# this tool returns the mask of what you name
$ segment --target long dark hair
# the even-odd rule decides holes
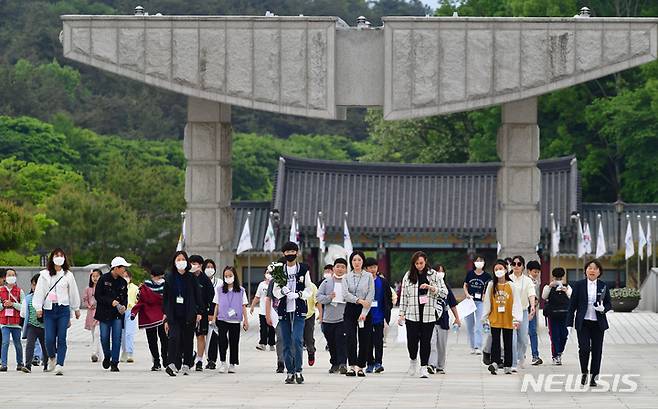
[[[223,270],[222,269],[223,290],[222,288],[223,293],[228,293],[228,285],[224,277],[224,272],[226,271],[230,271],[232,272],[234,277],[234,281],[232,285],[233,287],[233,292],[241,292],[240,282],[235,267],[231,266],[225,266]]]
[[[60,248],[56,248],[52,250],[48,258],[47,269],[52,277],[58,273],[55,269],[55,265],[53,261],[55,254],[59,253],[63,254],[65,259],[64,263],[61,267],[65,274],[66,274],[70,267],[68,258],[65,252]]]
[[[505,281],[512,281],[511,279],[509,270],[507,268],[508,265],[506,260],[499,259],[493,264],[492,268],[493,278],[493,283],[494,285],[498,283],[498,278],[495,274],[495,267],[496,265],[500,265],[504,267],[505,269]]]
[[[202,270],[204,273],[205,275],[205,269],[209,266],[207,265],[212,264],[214,269],[216,270],[217,268],[216,263],[211,259],[205,259],[202,266]]]
[[[102,271],[99,269],[95,268],[90,272],[89,277],[89,285],[88,285],[90,288],[94,286],[94,284],[92,280],[92,276],[94,272],[96,272],[101,276],[103,275]]]
[[[422,251],[417,251],[412,255],[411,259],[411,263],[409,271],[409,279],[412,284],[416,284],[418,281],[418,277],[421,272],[417,270],[415,264],[416,261],[421,257],[425,259],[425,268],[422,272],[426,274],[429,269],[429,261],[427,255]]]
[[[172,258],[171,265],[170,264],[171,272],[174,274],[178,272],[178,270],[176,266],[176,259],[179,255],[183,255],[187,263],[185,270],[186,273],[190,271],[191,266],[189,262],[189,258],[186,252],[184,251],[176,251]]]
[[[362,260],[362,265],[361,269],[364,270],[365,270],[365,262],[366,258],[364,253],[360,250],[354,250],[350,256],[349,261],[350,267],[353,271],[353,267],[352,263],[355,256],[359,256]]]

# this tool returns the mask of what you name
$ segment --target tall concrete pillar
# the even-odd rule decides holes
[[[501,255],[505,256],[522,255],[526,261],[537,258],[535,248],[540,239],[540,215],[539,204],[541,188],[541,175],[537,165],[539,154],[539,128],[537,124],[537,97],[507,103],[502,106],[502,124],[497,135],[497,152],[503,164],[497,175],[497,199],[496,224],[497,236],[502,248]]]
[[[188,121],[185,128],[184,141],[184,150],[187,161],[185,190],[186,208],[186,239],[185,248],[188,254],[199,254],[206,258],[212,258],[220,269],[227,265],[233,265],[234,259],[232,244],[234,228],[234,220],[231,206],[232,190],[231,150],[232,142],[231,111],[230,105],[189,97],[188,102]]]

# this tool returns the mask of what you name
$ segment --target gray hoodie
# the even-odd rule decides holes
[[[337,283],[340,283],[344,288],[345,282],[344,275],[341,279],[337,279],[333,276],[326,279],[321,283],[316,296],[316,300],[323,305],[323,316],[322,321],[325,323],[338,323],[343,321],[345,306],[345,302],[339,303],[332,303],[331,295]]]

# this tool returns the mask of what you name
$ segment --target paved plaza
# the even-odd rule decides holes
[[[539,337],[541,355],[546,363],[538,367],[529,367],[515,375],[490,375],[474,355],[470,355],[465,330],[450,335],[446,375],[433,375],[428,379],[411,378],[406,375],[408,360],[405,345],[395,343],[396,330],[392,327],[384,353],[385,373],[356,378],[328,374],[328,353],[324,351],[325,341],[316,327],[318,349],[316,366],[303,368],[306,381],[304,385],[283,385],[283,375],[274,373],[276,352],[264,352],[254,349],[258,339],[257,316],[252,317],[250,331],[241,335],[240,365],[236,374],[219,374],[216,370],[171,378],[163,372],[150,373],[151,363],[143,330],[136,337],[136,363],[120,365],[121,373],[110,373],[89,360],[89,332],[83,329],[83,320],[75,321],[69,333],[69,352],[63,378],[38,370],[28,375],[14,371],[14,353],[10,348],[9,372],[1,374],[3,389],[16,388],[16,393],[12,395],[12,408],[86,408],[97,407],[120,408],[306,408],[430,408],[434,407],[493,408],[655,408],[658,400],[658,314],[637,312],[622,314],[610,312],[608,316],[611,328],[606,334],[602,370],[605,374],[638,374],[636,392],[534,392],[531,387],[527,393],[520,392],[523,374],[579,374],[576,337],[570,338],[562,368],[550,365],[550,348],[546,327],[541,324]]]

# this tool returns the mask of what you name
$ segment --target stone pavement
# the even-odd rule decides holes
[[[655,408],[658,400],[658,313],[641,313],[615,314],[608,314],[611,327],[605,339],[602,373],[615,374],[639,374],[633,379],[638,385],[636,392],[579,392],[573,391],[549,392],[521,391],[523,374],[579,374],[575,336],[569,342],[562,367],[556,367],[547,362],[538,367],[529,367],[515,375],[491,376],[479,362],[479,357],[469,354],[465,330],[450,335],[446,375],[434,375],[427,379],[410,378],[406,374],[408,363],[405,345],[395,343],[396,331],[393,327],[388,336],[388,345],[384,352],[385,373],[358,378],[327,374],[329,354],[324,351],[325,341],[316,326],[316,338],[319,348],[315,367],[304,367],[305,385],[283,385],[283,375],[274,373],[275,353],[255,350],[258,337],[257,316],[252,317],[250,331],[241,335],[240,365],[236,374],[221,374],[211,370],[170,379],[164,372],[153,373],[149,371],[151,363],[144,332],[140,331],[136,338],[136,363],[120,365],[121,373],[109,373],[89,360],[89,332],[83,329],[83,320],[75,321],[69,333],[69,352],[63,378],[38,371],[28,375],[13,371],[15,355],[11,346],[9,356],[9,372],[0,374],[0,390],[6,393],[16,388],[10,399],[12,408],[87,408],[103,406],[113,408],[306,408],[431,408],[435,407],[494,408]],[[550,347],[546,328],[542,323],[539,336],[541,357],[550,362]]]

